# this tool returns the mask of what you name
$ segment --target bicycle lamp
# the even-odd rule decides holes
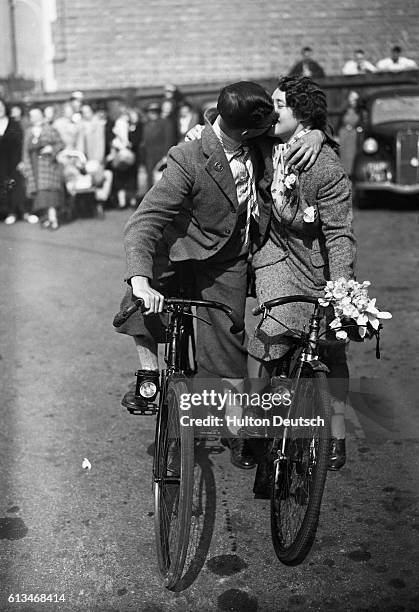
[[[141,384],[140,389],[140,395],[145,398],[147,399],[151,398],[156,395],[157,392],[157,388],[154,382],[148,381],[146,381]]]
[[[135,395],[148,402],[153,402],[158,394],[159,388],[159,372],[150,370],[138,370],[136,374],[137,375],[137,379]]]

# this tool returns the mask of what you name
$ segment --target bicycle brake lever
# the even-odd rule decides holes
[[[190,316],[193,318],[195,318],[211,326],[213,324],[200,317],[189,312],[185,312],[184,310],[183,315],[184,316]]]

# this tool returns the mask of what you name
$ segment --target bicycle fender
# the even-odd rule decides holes
[[[329,368],[323,363],[317,359],[312,360],[304,363],[309,366],[310,366],[313,371],[322,371],[326,373],[330,372]]]

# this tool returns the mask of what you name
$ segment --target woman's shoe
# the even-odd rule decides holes
[[[23,220],[30,224],[35,224],[39,222],[39,220],[38,216],[30,213],[24,213],[23,218]]]
[[[49,229],[51,225],[51,222],[49,220],[45,220],[41,223],[40,227],[43,229]]]
[[[51,221],[49,225],[49,229],[53,231],[59,229],[59,225],[57,221]]]
[[[345,465],[346,459],[346,450],[345,439],[339,439],[332,437],[330,440],[330,445],[329,458],[328,469],[331,471],[336,471],[341,469]]]
[[[4,220],[4,223],[7,225],[11,225],[15,223],[17,219],[15,215],[11,214],[12,215],[8,215]]]

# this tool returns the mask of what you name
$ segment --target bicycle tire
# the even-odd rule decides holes
[[[294,400],[299,415],[313,418],[318,416],[324,420],[324,426],[310,428],[301,438],[301,428],[290,426],[285,449],[285,458],[276,460],[274,465],[271,495],[271,535],[275,552],[279,560],[286,565],[298,565],[304,560],[310,550],[315,538],[326,477],[329,454],[330,426],[331,414],[329,393],[326,374],[321,371],[314,371],[305,365],[301,375],[296,382]]]
[[[188,548],[192,507],[194,463],[194,436],[193,427],[180,426],[180,400],[182,393],[189,393],[183,376],[169,378],[160,406],[156,434],[154,477],[155,533],[156,546],[159,569],[167,589],[174,589],[181,579]]]

